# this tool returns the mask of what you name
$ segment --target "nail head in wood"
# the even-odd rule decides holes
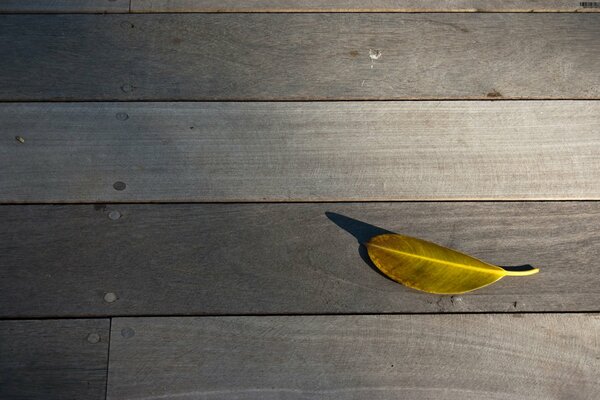
[[[99,334],[95,333],[90,333],[87,338],[87,341],[90,343],[95,344],[99,342],[100,342],[100,338]]]
[[[127,339],[132,337],[135,335],[135,331],[131,328],[130,327],[126,327],[121,330],[121,335],[122,337]]]
[[[112,292],[107,292],[109,293],[105,293],[104,297],[104,301],[108,303],[112,303],[116,301],[118,298],[116,294]]]
[[[128,119],[129,119],[129,115],[127,113],[123,112],[118,112],[116,115],[116,119],[121,120],[119,121],[124,121]]]
[[[133,86],[129,84],[123,84],[121,87],[121,91],[124,93],[129,93],[133,91]],[[127,23],[130,28],[133,28],[133,25],[128,23]]]

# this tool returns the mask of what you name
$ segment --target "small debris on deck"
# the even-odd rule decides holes
[[[381,58],[382,54],[381,50],[377,49],[369,49],[369,55],[372,61],[373,60],[378,60]]]
[[[378,49],[369,49],[369,56],[371,60],[371,69],[375,68],[374,67],[373,62],[380,59],[382,55],[382,51]]]

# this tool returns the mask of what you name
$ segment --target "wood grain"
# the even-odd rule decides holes
[[[487,0],[454,0],[441,2],[432,0],[307,0],[300,2],[286,0],[131,0],[131,11],[141,13],[164,12],[328,12],[599,12],[600,7],[582,7],[579,1],[565,0],[547,0],[542,2],[534,0],[507,1]],[[0,5],[0,13],[128,13],[130,8],[130,0],[54,0],[50,1],[22,0],[1,0]]]
[[[0,13],[125,13],[129,12],[130,0],[0,0]]]
[[[600,316],[576,314],[566,315],[340,316],[195,318],[155,318],[115,319],[112,326],[111,358],[109,377],[108,400],[136,398],[153,399],[376,399],[400,398],[405,399],[493,400],[524,399],[532,400],[563,399],[594,400],[600,390],[598,375],[600,368]]]
[[[44,15],[5,15],[0,20],[0,100],[275,100],[488,99],[544,98],[559,99],[600,99],[600,53],[600,14],[531,14],[449,13],[423,14],[366,13],[332,14],[243,14]]]
[[[222,204],[74,205],[0,206],[0,317],[154,315],[208,315],[358,313],[514,312],[525,311],[600,311],[600,276],[596,265],[600,251],[600,202],[491,202],[423,203]],[[494,264],[505,265],[531,264],[542,269],[538,275],[522,278],[507,277],[490,286],[464,296],[437,296],[411,290],[384,277],[362,258],[365,254],[358,245],[383,229],[426,239],[467,253]],[[114,293],[117,301],[105,302],[105,293]],[[357,223],[342,216],[363,221]]]
[[[0,398],[7,400],[31,400],[35,399],[52,400],[105,399],[105,394],[108,363],[109,319],[96,319],[94,320],[52,320],[30,321],[0,321]],[[11,301],[5,298],[3,302]]]
[[[531,0],[452,0],[448,1],[426,0],[307,0],[303,1],[277,0],[132,0],[131,7],[133,12],[596,12],[600,11],[600,7],[581,7],[581,2],[569,0],[547,0],[543,1]]]
[[[285,201],[501,199],[600,199],[600,101],[516,101],[512,102],[381,102],[284,103],[139,103],[1,104],[0,147],[0,199],[3,203],[51,202],[197,201],[208,202],[239,201]],[[125,183],[124,190],[115,190],[115,182]]]

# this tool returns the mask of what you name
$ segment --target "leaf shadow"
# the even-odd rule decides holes
[[[327,211],[325,214],[329,219],[339,227],[346,231],[356,238],[359,244],[358,252],[363,261],[372,269],[387,279],[392,280],[376,267],[371,260],[368,254],[367,247],[363,244],[373,237],[382,234],[396,233],[391,231],[336,213]]]
[[[526,265],[512,266],[502,266],[500,267],[508,271],[528,271],[536,268],[531,265],[527,264]]]

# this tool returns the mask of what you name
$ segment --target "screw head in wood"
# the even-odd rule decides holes
[[[135,331],[131,328],[130,327],[126,327],[121,330],[121,335],[122,337],[127,339],[132,337],[135,335]]]
[[[105,293],[104,297],[104,301],[108,303],[112,303],[116,301],[118,298],[116,294],[112,292],[107,292],[109,293]]]
[[[121,87],[121,91],[124,93],[129,93],[133,91],[134,89],[134,87],[130,84],[123,84]],[[133,25],[130,25],[131,28],[133,28]]]
[[[129,115],[127,113],[123,112],[118,112],[116,115],[116,119],[121,120],[119,121],[124,121],[128,119],[129,117]]]
[[[87,341],[90,343],[95,344],[99,342],[100,342],[100,335],[96,333],[90,333],[87,338]]]

